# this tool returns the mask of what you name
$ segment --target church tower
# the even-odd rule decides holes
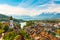
[[[13,19],[11,15],[10,20],[10,24],[9,28],[13,28],[14,27],[13,23]]]

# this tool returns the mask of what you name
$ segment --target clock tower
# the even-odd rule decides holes
[[[13,28],[14,27],[13,23],[13,19],[11,15],[10,20],[10,24],[9,28]]]

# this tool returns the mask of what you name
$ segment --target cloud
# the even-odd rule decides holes
[[[0,13],[9,15],[10,14],[18,14],[16,15],[27,13],[28,10],[27,10],[23,8],[18,7],[16,6],[17,7],[13,6],[5,5],[0,5]]]
[[[10,15],[28,15],[32,16],[41,14],[43,12],[60,12],[60,5],[52,4],[45,4],[47,8],[45,9],[39,9],[41,8],[37,9],[35,8],[31,9],[27,9],[19,6],[12,6],[4,4],[2,5],[0,5],[0,12],[1,14]]]
[[[15,6],[11,6],[4,4],[6,5],[0,5],[0,12],[1,14],[10,15],[23,15],[23,14],[32,16],[35,15],[37,14],[35,13],[39,12],[34,10],[29,10],[21,7]]]

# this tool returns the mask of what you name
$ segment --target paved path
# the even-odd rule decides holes
[[[4,33],[2,33],[2,37],[0,39],[1,40],[3,39]]]
[[[1,40],[4,38],[2,37],[0,39]]]

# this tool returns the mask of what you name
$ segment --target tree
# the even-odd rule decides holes
[[[9,28],[10,27],[6,24],[3,28],[4,32],[7,32]]]
[[[16,40],[25,40],[23,36],[22,35],[18,35],[13,39]]]
[[[5,31],[3,29],[0,29],[0,34],[1,34]]]
[[[25,32],[27,31],[25,31],[22,29],[21,29],[18,34],[22,35],[24,38],[30,40],[30,36]]]
[[[26,25],[27,24],[26,26],[31,26],[35,23],[32,21],[27,21]]]
[[[0,23],[0,29],[2,29],[2,23]]]
[[[12,32],[8,32],[7,35],[6,35],[2,38],[5,40],[13,40],[16,35],[13,31]]]

